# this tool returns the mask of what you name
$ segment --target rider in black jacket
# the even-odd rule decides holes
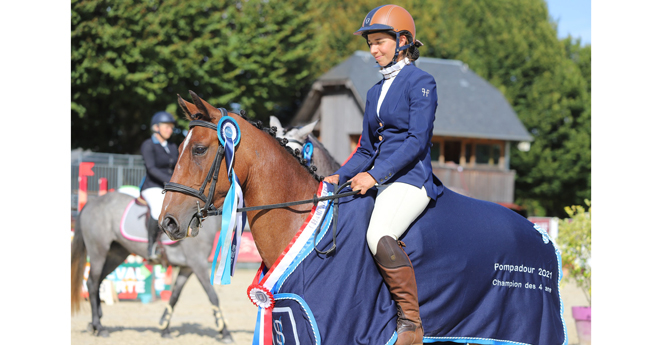
[[[159,262],[159,255],[157,255],[154,244],[161,232],[157,221],[161,210],[164,197],[163,190],[165,182],[169,182],[178,158],[178,148],[176,144],[167,141],[172,135],[175,121],[172,115],[164,111],[159,111],[152,117],[151,124],[152,136],[141,144],[141,152],[146,168],[146,176],[141,186],[141,195],[149,205],[150,213],[147,224],[148,240],[148,261],[153,264]]]

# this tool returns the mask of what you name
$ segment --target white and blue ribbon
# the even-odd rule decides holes
[[[245,224],[245,213],[237,213],[237,209],[243,207],[244,203],[242,190],[233,168],[235,150],[240,141],[240,130],[235,120],[227,115],[220,119],[217,129],[220,143],[225,149],[225,158],[230,185],[222,207],[222,221],[221,230],[213,261],[211,276],[211,284],[215,284],[214,275],[220,276],[220,284],[224,285],[230,284],[235,268],[238,250],[240,246],[241,237]],[[216,270],[216,265],[220,252],[222,254]]]
[[[314,148],[312,143],[308,140],[304,146],[303,146],[302,150],[303,154],[303,157],[306,161],[306,165],[310,165],[312,161],[313,152]]]

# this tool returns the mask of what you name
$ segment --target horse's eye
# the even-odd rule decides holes
[[[193,147],[193,154],[196,155],[202,155],[207,151],[207,147],[201,146],[197,146]]]

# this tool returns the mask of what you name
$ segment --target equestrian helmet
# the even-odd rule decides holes
[[[354,35],[361,35],[365,36],[370,33],[380,31],[392,31],[395,33],[399,33],[404,30],[410,32],[412,36],[412,42],[415,42],[415,38],[416,32],[414,20],[410,13],[402,7],[390,4],[388,5],[383,5],[373,9],[367,14],[363,21],[361,28],[354,32]]]
[[[151,127],[155,124],[164,123],[174,123],[175,121],[174,117],[169,113],[165,111],[160,111],[156,113],[152,116],[151,123]]]
[[[380,6],[370,11],[363,21],[361,28],[354,32],[354,35],[361,35],[368,40],[368,34],[376,32],[385,32],[391,35],[395,38],[396,44],[395,53],[391,62],[386,67],[390,67],[396,63],[400,52],[412,47],[415,49],[423,44],[415,39],[416,31],[414,21],[409,12],[402,7],[390,4]],[[407,44],[401,47],[399,45],[399,39],[401,35],[409,32],[411,36]],[[419,53],[415,54],[418,58]]]

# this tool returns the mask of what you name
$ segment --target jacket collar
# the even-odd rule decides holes
[[[382,67],[379,71],[383,76],[384,79],[390,79],[396,77],[398,73],[402,70],[402,68],[411,63],[407,56],[404,59],[389,67],[383,68]]]
[[[166,140],[162,143],[158,140],[155,134],[152,134],[151,138],[153,143],[156,144],[163,146],[166,146],[168,143],[168,141]]]
[[[400,71],[397,76],[392,82],[388,91],[388,95],[393,92],[398,92],[398,88],[403,82],[410,74],[413,70],[414,64],[410,64],[404,66]],[[376,96],[377,101],[382,91],[382,86],[386,79],[382,79],[375,85],[378,85]],[[391,97],[386,96],[381,106],[381,110],[388,101]],[[374,107],[378,106],[376,101]]]

